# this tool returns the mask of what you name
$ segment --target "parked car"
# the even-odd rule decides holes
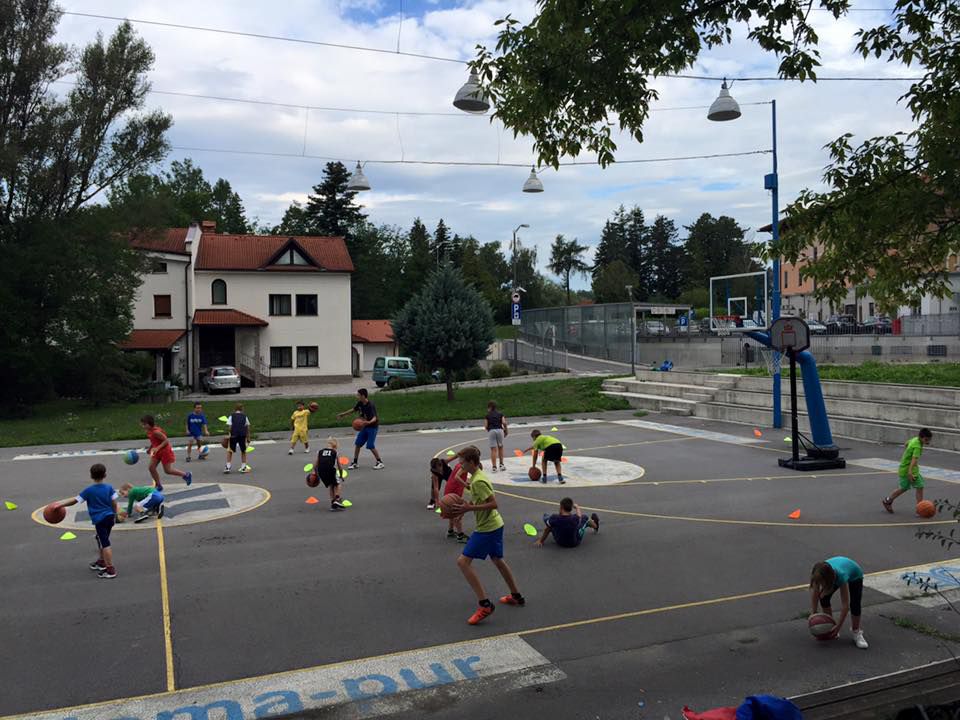
[[[858,324],[854,315],[834,315],[829,318],[825,324],[829,334],[849,334],[856,333],[858,329]]]
[[[232,366],[215,366],[208,369],[205,373],[201,375],[201,384],[204,390],[211,394],[221,391],[232,391],[239,394],[241,390],[241,378],[236,368]]]
[[[667,333],[667,329],[663,322],[658,320],[648,320],[641,323],[641,331],[637,334],[644,335],[664,335]]]
[[[863,332],[877,334],[888,334],[892,333],[892,322],[890,318],[885,316],[871,316],[866,319],[862,326]]]
[[[374,362],[372,377],[376,385],[381,388],[387,385],[392,380],[397,378],[415,380],[417,373],[412,359],[408,357],[394,356],[382,356],[376,358]]]
[[[813,319],[810,319],[806,321],[811,334],[814,335],[826,335],[828,330],[826,325],[817,320]]]

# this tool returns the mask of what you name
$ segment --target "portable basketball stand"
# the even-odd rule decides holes
[[[834,447],[824,448],[818,446],[800,434],[798,429],[797,372],[797,355],[810,347],[809,328],[803,319],[794,317],[781,317],[771,324],[769,332],[770,348],[788,356],[790,367],[791,426],[792,457],[778,459],[779,466],[800,471],[812,471],[846,468],[845,460],[839,456],[839,450]],[[801,442],[806,452],[805,457],[800,458],[800,448]]]

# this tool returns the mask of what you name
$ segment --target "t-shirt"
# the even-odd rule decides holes
[[[466,488],[466,484],[460,474],[461,465],[457,464],[450,472],[446,481],[444,492],[444,494],[454,494],[462,497],[463,493]]]
[[[231,436],[235,438],[242,438],[246,437],[247,431],[250,425],[249,419],[244,413],[237,411],[227,418],[227,424],[230,429]]]
[[[843,556],[837,556],[827,559],[827,562],[833,569],[836,575],[836,588],[852,581],[863,579],[863,572],[859,565],[851,559]]]
[[[294,429],[297,431],[306,431],[308,428],[308,419],[311,413],[308,409],[294,411],[290,417],[294,424]]]
[[[489,411],[486,417],[487,424],[489,430],[503,429],[503,414],[497,411]]]
[[[572,513],[570,514],[554,514],[549,517],[547,524],[551,529],[552,533],[557,544],[566,547],[574,547],[580,544],[582,537],[580,533],[581,517]]]
[[[365,403],[357,402],[354,408],[354,411],[358,412],[363,419],[369,421],[378,415],[374,404],[369,400]],[[379,423],[378,419],[377,422],[371,423],[368,427],[377,427]]]
[[[482,470],[478,470],[471,478],[468,488],[471,494],[473,504],[481,504],[493,497],[494,493],[492,485]],[[491,532],[503,527],[504,521],[497,509],[475,510],[476,530],[478,532]]]
[[[187,426],[190,434],[195,437],[201,436],[203,431],[203,427],[207,425],[207,419],[204,413],[190,413],[187,417]]]
[[[533,448],[541,452],[551,445],[559,443],[559,440],[549,435],[541,434],[533,441]]]
[[[107,517],[114,515],[113,502],[118,496],[111,485],[102,482],[92,484],[83,490],[77,497],[77,501],[86,503],[91,522],[96,525]]]
[[[922,454],[923,445],[919,437],[912,437],[906,444],[905,449],[900,462],[899,473],[902,476],[906,476],[913,459],[919,460]]]
[[[334,471],[337,463],[338,453],[334,448],[326,447],[319,451],[317,458],[317,470],[318,474],[323,473],[328,474]]]
[[[155,488],[152,486],[136,486],[129,490],[127,498],[128,499],[126,511],[128,515],[132,513],[134,504],[141,502],[147,498],[153,493]]]
[[[151,444],[151,448],[155,448],[161,445],[167,440],[167,436],[163,429],[157,426],[156,426],[147,430],[147,436]]]

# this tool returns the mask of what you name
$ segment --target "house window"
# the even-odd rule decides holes
[[[868,316],[872,318],[875,314],[875,303],[871,302],[868,305]]]
[[[271,294],[269,297],[269,314],[272,316],[287,316],[291,315],[291,295]]]
[[[783,287],[785,288],[789,287],[789,273],[786,271],[784,271],[783,282]]]
[[[150,273],[153,274],[166,274],[168,270],[167,269],[167,264],[166,262],[154,260],[151,264]]]
[[[275,262],[276,265],[301,266],[311,265],[309,261],[293,247],[290,247],[282,253]]]
[[[317,295],[304,295],[298,294],[296,297],[296,313],[299,317],[301,315],[308,316],[316,316],[318,313],[318,308]]]
[[[314,346],[297,346],[297,367],[318,367],[318,347]]]
[[[154,317],[159,318],[168,318],[172,317],[171,300],[171,295],[154,295]]]
[[[292,368],[292,348],[288,346],[284,347],[270,347],[270,364],[271,368]]]
[[[218,279],[213,281],[211,286],[212,304],[217,305],[223,305],[227,304],[227,287],[225,281]]]

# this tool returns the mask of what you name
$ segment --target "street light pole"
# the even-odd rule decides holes
[[[517,274],[517,232],[522,228],[529,228],[529,224],[522,223],[513,230],[512,250],[513,260],[513,285],[511,293],[511,303],[513,293],[519,293],[518,279]],[[514,366],[514,370],[519,369],[518,352],[518,337],[519,330],[514,330],[514,350],[513,354]]]
[[[632,293],[633,287],[632,285],[627,285],[625,286],[628,296],[628,300],[630,304],[630,333],[631,355],[631,375],[635,377],[635,356],[636,342],[635,319],[635,312]]]

